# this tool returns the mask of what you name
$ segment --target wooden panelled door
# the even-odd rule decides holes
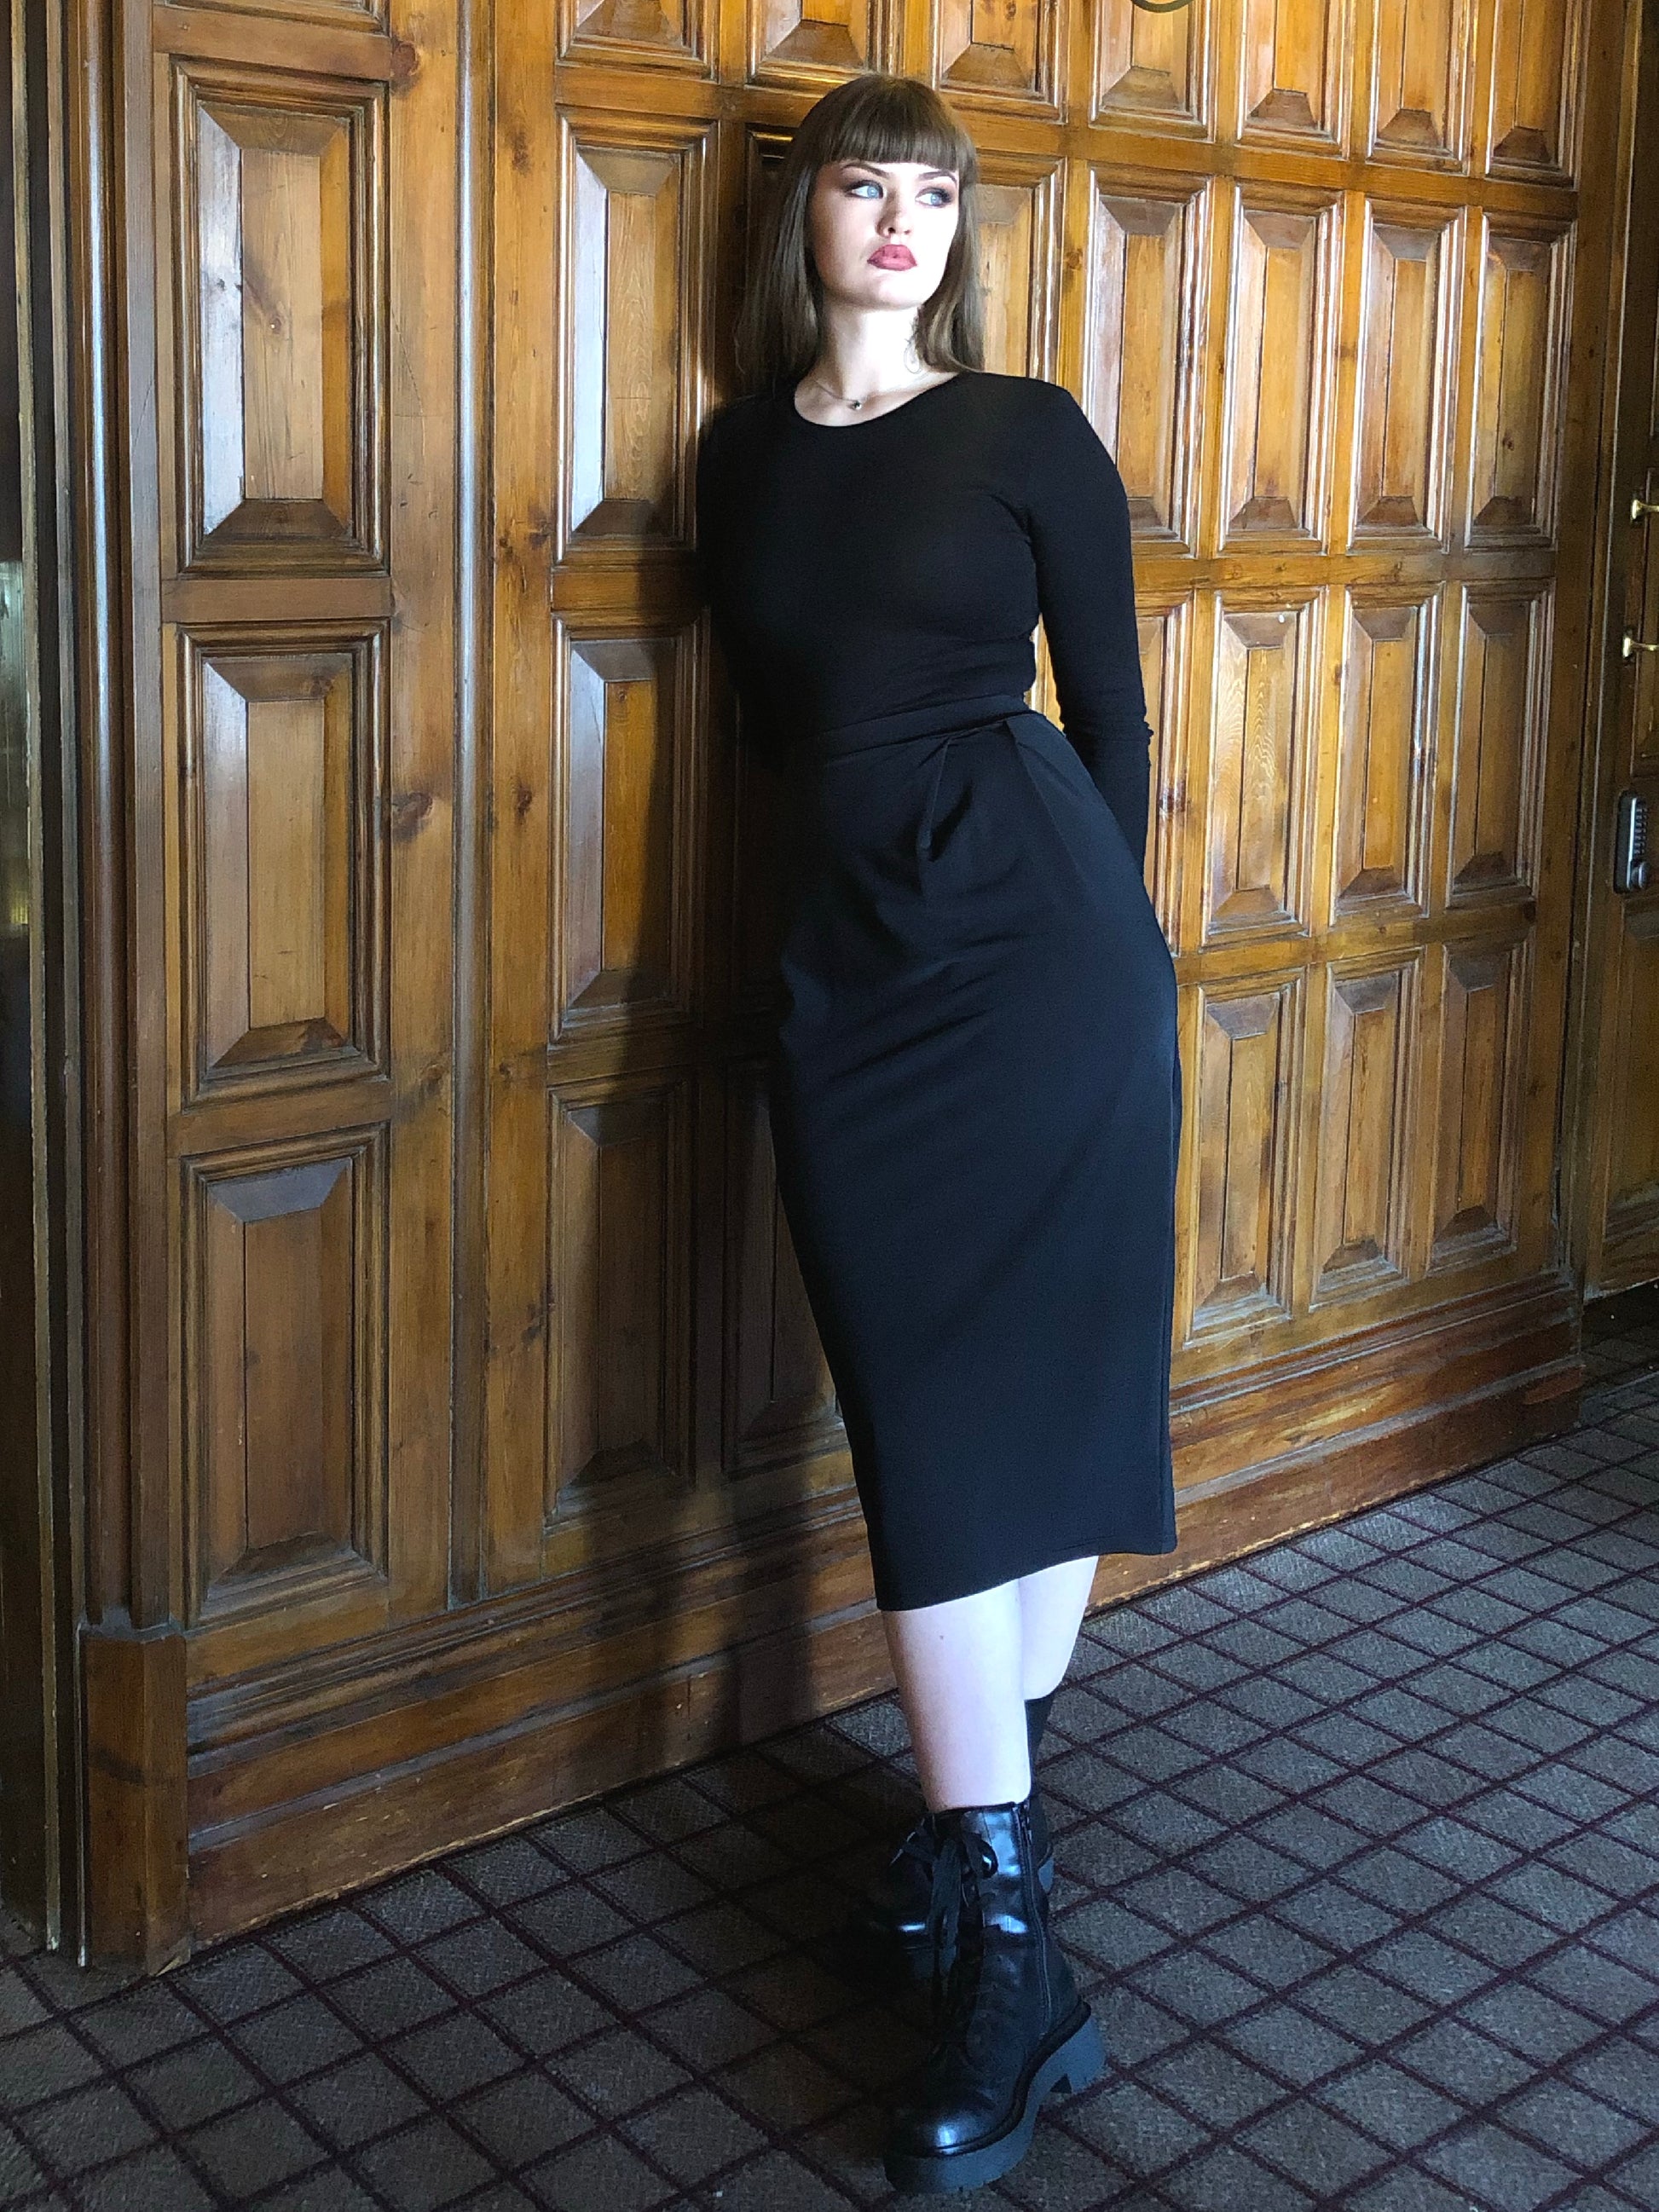
[[[1584,781],[1570,1088],[1563,1140],[1563,1181],[1573,1257],[1589,1293],[1610,1293],[1659,1278],[1659,254],[1654,248],[1653,210],[1659,191],[1659,10],[1633,9],[1626,50],[1632,88],[1626,100],[1628,157],[1620,161],[1621,240],[1609,287],[1605,510],[1598,544],[1603,618],[1592,633],[1601,647],[1585,726],[1593,743]]]
[[[927,76],[956,103],[983,150],[993,367],[1067,384],[1118,458],[1133,509],[1158,800],[1147,878],[1180,972],[1187,1094],[1175,1355],[1182,1553],[1104,1566],[1100,1594],[1214,1558],[1495,1452],[1565,1419],[1582,1368],[1553,1201],[1595,428],[1569,367],[1583,258],[1605,256],[1618,102],[1617,0],[1208,0],[1156,14],[1123,0],[224,0],[126,11],[117,148],[93,88],[76,95],[82,155],[154,188],[92,198],[87,295],[127,342],[88,347],[87,509],[119,529],[88,554],[88,603],[122,606],[127,652],[88,640],[92,1349],[86,1663],[92,1942],[152,1960],[455,1842],[876,1687],[884,1672],[845,1439],[775,1196],[762,1072],[775,991],[772,795],[742,756],[691,575],[690,463],[698,426],[728,383],[727,337],[756,216],[794,121],[830,83],[869,65]],[[81,0],[76,38],[102,52],[99,0]]]

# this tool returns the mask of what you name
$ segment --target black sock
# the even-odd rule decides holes
[[[1057,1688],[1045,1695],[1024,1700],[1030,1760],[1034,1772],[1040,1745],[1048,1724],[1051,1707],[1058,1692]]]

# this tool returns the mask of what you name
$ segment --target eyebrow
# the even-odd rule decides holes
[[[856,157],[843,157],[842,166],[862,167],[878,171],[888,165],[878,163]],[[953,182],[957,180],[956,172],[946,169],[924,169],[923,179],[939,179]]]

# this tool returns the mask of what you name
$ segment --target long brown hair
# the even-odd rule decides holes
[[[979,271],[976,150],[971,139],[936,89],[915,78],[866,71],[843,81],[816,102],[797,128],[784,161],[740,311],[736,334],[737,367],[744,389],[757,390],[803,376],[817,357],[822,336],[822,291],[807,240],[807,207],[816,173],[831,161],[919,162],[957,173],[960,213],[940,283],[917,314],[915,343],[921,359],[931,367],[957,371],[984,367],[984,308]]]

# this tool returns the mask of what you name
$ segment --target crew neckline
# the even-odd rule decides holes
[[[934,394],[963,381],[971,371],[959,370],[880,414],[858,421],[839,424],[822,423],[803,414],[796,404],[796,386],[799,380],[787,380],[781,386],[781,394],[789,415],[806,429],[837,434],[846,431],[867,430],[908,410]]]

